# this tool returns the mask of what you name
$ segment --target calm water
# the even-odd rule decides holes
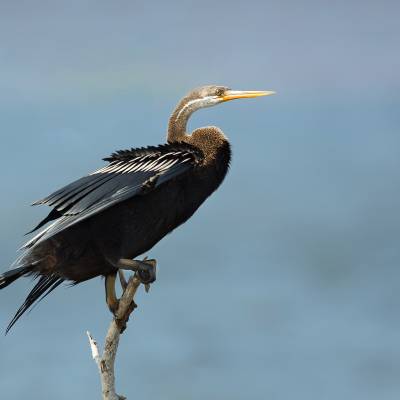
[[[237,102],[198,112],[191,121],[191,128],[211,124],[220,125],[232,141],[234,156],[231,170],[222,187],[187,224],[168,236],[148,254],[159,261],[159,275],[149,294],[139,293],[135,315],[122,339],[117,362],[118,390],[132,399],[340,399],[398,399],[400,392],[400,293],[399,244],[400,228],[400,147],[398,25],[398,5],[386,1],[379,6],[357,1],[330,8],[305,1],[302,7],[287,3],[262,2],[172,3],[168,6],[135,4],[78,3],[59,9],[51,4],[16,6],[0,1],[1,11],[0,143],[1,149],[0,263],[7,269],[23,236],[48,210],[28,207],[29,203],[102,164],[100,160],[114,149],[163,142],[167,117],[181,94],[195,85],[216,82],[230,85],[236,89],[275,89],[279,95],[270,98]],[[99,398],[99,382],[85,334],[88,329],[101,342],[111,317],[104,303],[103,282],[99,279],[71,288],[61,287],[24,318],[7,337],[0,338],[0,382],[4,398]],[[5,326],[32,285],[28,278],[1,292],[0,326]]]

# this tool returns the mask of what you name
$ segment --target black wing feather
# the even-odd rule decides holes
[[[27,297],[10,322],[6,329],[6,335],[9,331],[21,316],[36,302],[40,301],[63,282],[62,278],[51,276],[42,276]]]
[[[32,232],[52,220],[59,218],[58,221],[32,241],[28,243],[30,247],[37,242],[42,241],[81,221],[94,215],[120,202],[128,199],[136,195],[143,194],[176,177],[195,167],[202,159],[202,154],[192,146],[183,143],[169,144],[153,147],[127,150],[116,152],[106,159],[111,162],[106,166],[64,187],[45,198],[33,204],[45,204],[54,207],[50,213]]]
[[[75,215],[67,215],[62,218],[39,238],[34,244],[40,241],[43,241],[57,234],[73,225],[86,219],[114,205],[143,192],[143,185],[137,185],[135,186],[126,186],[122,188],[112,196],[112,200],[107,198],[98,202],[91,207]],[[186,168],[175,168],[174,175],[170,173],[169,180],[178,173],[182,173],[190,168],[189,164]],[[160,178],[158,178],[153,188],[158,187]],[[161,181],[162,184],[165,181]]]

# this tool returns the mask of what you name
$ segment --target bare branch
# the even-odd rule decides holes
[[[100,362],[101,358],[100,357],[98,348],[96,340],[93,338],[89,331],[86,332],[86,333],[88,337],[91,348],[93,360],[95,361],[99,368],[100,368]]]
[[[141,280],[136,272],[133,276],[131,276],[119,302],[119,306],[115,317],[110,324],[105,341],[104,350],[101,358],[98,348],[97,343],[87,331],[92,353],[92,356],[98,367],[100,374],[103,400],[120,400],[127,399],[123,396],[117,395],[115,389],[115,382],[114,365],[118,347],[120,335],[125,329],[130,315],[136,306],[133,300],[136,292],[141,283]]]

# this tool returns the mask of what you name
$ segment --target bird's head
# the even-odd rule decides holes
[[[246,91],[232,90],[228,87],[216,85],[208,85],[193,90],[185,97],[184,108],[189,107],[194,111],[200,108],[209,107],[224,102],[236,99],[250,98],[271,95],[276,92],[270,91]]]
[[[179,141],[184,137],[186,130],[186,124],[192,113],[202,108],[210,107],[221,103],[236,99],[251,98],[271,95],[276,92],[270,91],[248,91],[232,90],[228,87],[217,85],[209,85],[197,88],[188,93],[180,102],[173,113],[170,119],[168,133],[168,140],[173,141]]]

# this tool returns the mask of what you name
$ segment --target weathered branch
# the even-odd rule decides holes
[[[93,357],[98,367],[101,380],[102,392],[103,400],[120,400],[127,399],[123,396],[117,395],[115,389],[115,382],[114,365],[119,342],[120,335],[124,330],[130,315],[136,306],[133,300],[136,292],[141,283],[141,280],[136,272],[129,280],[120,300],[116,316],[110,324],[105,341],[104,350],[102,356],[100,356],[97,343],[93,338],[89,332],[87,332]],[[122,271],[119,273],[123,275]]]

